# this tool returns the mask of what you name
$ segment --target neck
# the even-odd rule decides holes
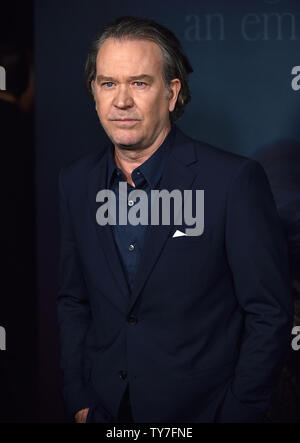
[[[172,126],[167,126],[169,127],[164,128],[152,144],[148,147],[142,150],[134,151],[124,149],[120,149],[119,147],[115,146],[115,151],[114,155],[116,164],[123,172],[128,183],[134,186],[131,176],[132,171],[143,163],[154,154],[154,153],[162,144],[169,132]]]

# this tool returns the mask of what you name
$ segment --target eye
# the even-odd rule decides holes
[[[106,82],[101,84],[103,85],[101,86],[104,86],[108,88],[112,88],[110,87],[115,83],[111,82]]]
[[[146,85],[146,83],[140,81],[137,81],[133,83],[136,84],[140,89],[141,87]]]

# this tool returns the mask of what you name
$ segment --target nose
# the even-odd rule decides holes
[[[117,91],[113,101],[113,105],[118,108],[123,109],[125,109],[133,106],[134,102],[130,91],[127,85],[120,85],[117,89]]]

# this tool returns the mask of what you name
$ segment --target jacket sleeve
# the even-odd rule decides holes
[[[218,422],[254,422],[261,421],[267,411],[271,395],[276,385],[290,345],[293,314],[293,303],[286,242],[282,226],[277,212],[268,180],[262,167],[256,161],[248,160],[241,166],[237,175],[233,180],[228,193],[226,223],[226,249],[238,303],[244,316],[244,326],[239,355],[234,376],[227,390],[224,401],[220,409]]]
[[[67,411],[72,419],[75,413],[81,409],[93,406],[98,400],[95,392],[91,390],[89,385],[84,383],[83,374],[83,362],[85,339],[90,322],[90,309],[84,280],[77,250],[68,206],[68,202],[63,187],[63,171],[61,171],[59,177],[60,226],[61,226],[60,250],[59,273],[59,284],[57,302],[57,315],[59,331],[60,345],[60,365],[63,376],[63,395]]]

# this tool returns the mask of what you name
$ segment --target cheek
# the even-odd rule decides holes
[[[166,91],[165,89],[162,89],[159,94],[155,97],[155,101],[154,104],[155,108],[159,110],[162,113],[166,112],[166,110],[168,107],[168,102],[167,98]]]
[[[97,91],[97,93],[95,95],[95,101],[98,108],[101,109],[107,107],[107,103],[109,102],[109,97],[105,94],[104,94],[99,91]]]
[[[144,113],[144,116],[150,120],[156,120],[168,112],[168,103],[165,97],[165,93],[164,91],[159,94],[145,98],[143,97],[136,97],[135,101],[136,105],[140,111]]]
[[[108,114],[109,108],[109,107],[105,100],[101,99],[98,97],[95,102],[95,104],[98,115],[103,117]]]

